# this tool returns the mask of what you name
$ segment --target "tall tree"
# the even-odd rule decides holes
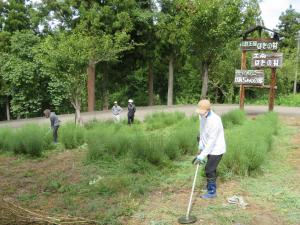
[[[87,70],[89,87],[91,90],[89,94],[92,105],[88,110],[94,110],[94,106],[93,99],[94,99],[96,64],[100,63],[103,66],[102,81],[103,102],[104,108],[108,108],[108,90],[107,83],[109,71],[108,70],[108,64],[113,63],[121,57],[123,52],[131,48],[132,46],[129,34],[132,28],[132,24],[129,12],[129,10],[135,6],[135,1],[129,0],[124,1],[118,0],[101,1],[91,0],[80,1],[82,0],[63,1],[55,0],[56,1],[43,0],[44,4],[50,9],[49,16],[52,19],[58,19],[57,27],[61,30],[65,29],[70,30],[75,30],[80,33],[84,33],[89,36],[92,43],[93,53],[90,54],[90,57]]]
[[[300,12],[296,12],[291,6],[284,12],[283,12],[279,18],[280,22],[278,26],[280,34],[283,36],[283,40],[280,43],[281,50],[284,54],[285,59],[284,62],[283,69],[285,76],[285,83],[287,79],[289,84],[293,80],[294,86],[293,84],[293,89],[294,95],[297,91],[298,76],[299,64],[299,45],[298,40],[300,43],[299,37],[300,39]],[[279,82],[283,78],[279,77]],[[286,87],[289,85],[282,85]]]
[[[9,87],[9,91],[7,90],[11,97],[11,109],[13,113],[19,117],[25,117],[34,115],[38,115],[41,111],[41,104],[42,100],[41,91],[41,78],[39,72],[38,66],[34,60],[34,50],[35,46],[39,43],[40,39],[30,31],[23,31],[21,32],[15,32],[12,36],[10,42],[10,51],[4,55],[4,62],[1,68],[1,75],[6,83]]]
[[[156,29],[155,22],[157,14],[157,9],[153,0],[136,0],[137,4],[135,9],[133,12],[133,29],[131,33],[131,37],[137,45],[135,49],[133,57],[137,58],[136,63],[138,66],[138,62],[141,62],[141,65],[147,67],[147,78],[148,84],[147,82],[148,94],[148,105],[154,105],[154,67],[155,53],[156,47],[158,40],[157,36],[155,35]]]
[[[242,1],[238,0],[214,0],[210,1],[198,0],[194,3],[192,11],[193,13],[190,32],[192,40],[192,47],[201,62],[202,85],[201,98],[205,98],[208,90],[209,76],[209,68],[216,58],[218,54],[230,39],[235,39],[238,35],[242,24],[241,15]]]
[[[1,65],[0,79],[3,85],[1,87],[0,98],[2,96],[5,100],[7,119],[10,119],[10,105],[12,105],[12,111],[19,116],[24,116],[37,115],[38,111],[36,108],[41,100],[35,98],[30,106],[25,106],[24,99],[28,99],[31,94],[27,91],[32,90],[35,94],[37,90],[28,89],[27,85],[29,85],[30,81],[26,84],[24,81],[26,76],[30,80],[32,76],[36,76],[38,74],[37,69],[37,65],[31,60],[33,59],[32,50],[35,44],[39,43],[39,38],[34,36],[36,35],[28,30],[35,30],[36,32],[39,23],[39,19],[33,15],[37,12],[37,11],[30,2],[23,0],[9,0],[5,1],[0,1],[0,45],[1,59],[3,62]],[[34,83],[32,87],[38,85],[38,78]],[[22,66],[25,69],[22,71]]]
[[[161,12],[158,18],[157,31],[157,35],[160,40],[160,53],[168,59],[168,65],[169,69],[168,78],[168,84],[167,105],[169,106],[173,105],[174,74],[174,69],[175,61],[181,54],[184,48],[188,38],[188,16],[184,10],[182,10],[185,1],[175,0],[176,1],[168,0],[162,0],[158,2],[160,2]]]
[[[42,64],[42,71],[50,77],[49,87],[52,103],[55,107],[59,108],[59,106],[67,100],[74,107],[76,122],[80,123],[81,119],[80,115],[83,98],[85,96],[86,86],[86,76],[85,72],[89,56],[89,50],[91,49],[89,37],[86,36],[79,33],[72,33],[70,34],[61,32],[54,36],[48,36],[40,46],[38,50],[37,60]]]
[[[283,12],[279,18],[280,22],[279,21],[278,28],[280,33],[283,37],[283,39],[280,43],[281,47],[286,48],[288,47],[291,51],[297,47],[297,37],[298,33],[300,30],[300,12],[295,11],[295,8],[294,10],[290,4],[290,7],[284,12]]]

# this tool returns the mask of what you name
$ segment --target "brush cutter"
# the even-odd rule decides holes
[[[192,202],[193,195],[196,182],[196,180],[198,172],[199,167],[199,163],[197,163],[196,170],[194,177],[192,188],[192,189],[191,193],[187,210],[186,215],[179,218],[178,221],[181,224],[188,224],[195,223],[197,220],[196,216],[194,216],[190,215],[190,213]],[[196,158],[192,161],[193,165],[196,161]]]
[[[44,137],[46,137],[51,131],[52,133],[52,131],[51,127],[45,134]]]

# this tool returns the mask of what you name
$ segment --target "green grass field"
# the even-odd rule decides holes
[[[190,163],[197,150],[196,137],[199,123],[197,118],[187,118],[179,114],[172,114],[171,119],[164,115],[158,121],[154,119],[155,126],[149,125],[151,120],[128,127],[125,123],[118,124],[93,122],[84,128],[76,128],[71,125],[61,128],[61,144],[47,151],[43,149],[39,157],[4,149],[5,144],[1,141],[0,170],[2,197],[10,197],[23,207],[33,210],[41,210],[51,215],[74,215],[97,220],[101,224],[115,225],[120,224],[174,224],[178,216],[185,213],[192,178],[195,167]],[[285,224],[296,224],[299,217],[299,185],[294,179],[299,171],[288,162],[291,153],[296,150],[290,139],[298,130],[281,124],[275,114],[266,114],[250,120],[238,112],[233,112],[223,117],[223,123],[229,124],[225,131],[228,150],[220,167],[219,198],[212,203],[202,202],[197,198],[192,211],[200,216],[201,220],[210,222],[210,224],[231,224],[235,221],[244,224],[254,224],[256,209],[242,210],[230,205],[224,206],[225,198],[235,194],[243,195],[246,200],[268,212],[268,207],[272,209],[269,220],[277,220]],[[204,179],[200,175],[197,184],[197,195],[204,186]],[[0,136],[5,134],[5,140],[9,140],[8,133],[14,132],[0,130]],[[252,138],[242,138],[250,132]],[[250,144],[256,139],[260,145]]]

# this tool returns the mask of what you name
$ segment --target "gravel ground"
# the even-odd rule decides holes
[[[177,105],[172,107],[162,106],[140,107],[136,106],[137,108],[135,118],[142,120],[149,114],[156,112],[176,112],[174,111],[184,112],[188,116],[195,114],[196,105]],[[36,118],[5,121],[0,121],[0,127],[12,127],[17,128],[29,123],[33,123],[42,124],[49,123],[49,119],[41,117]],[[104,111],[87,112],[81,114],[84,123],[94,119],[101,120],[107,120],[112,118],[111,110],[106,110]],[[275,106],[274,111],[278,113],[283,116],[293,116],[300,117],[300,107],[291,107]],[[234,109],[238,109],[239,105],[217,104],[213,105],[213,109],[216,113],[221,114],[225,113]],[[268,111],[268,106],[252,106],[245,106],[245,111],[250,115],[254,115],[263,113]],[[64,115],[59,115],[59,119],[64,123],[70,121],[74,121],[74,114],[66,114]],[[127,110],[124,106],[124,110],[121,115],[122,118],[126,118]]]

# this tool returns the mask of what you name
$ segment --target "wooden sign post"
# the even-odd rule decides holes
[[[244,101],[245,93],[245,89],[243,84],[241,84],[240,87],[240,109],[243,110],[244,110]],[[241,65],[241,70],[246,70],[246,50],[243,50],[242,54]]]
[[[273,111],[274,107],[275,96],[275,92],[276,78],[276,68],[272,68],[271,71],[272,71],[271,74],[271,82],[269,94],[269,111]]]
[[[245,91],[245,87],[256,87],[269,88],[269,111],[273,111],[274,107],[275,94],[276,84],[276,68],[280,68],[282,65],[283,57],[283,53],[277,53],[279,42],[279,38],[278,33],[267,28],[263,27],[260,25],[250,29],[243,34],[243,38],[240,45],[242,51],[241,64],[241,70],[236,70],[235,79],[234,83],[240,85],[240,109],[244,111]],[[263,38],[251,39],[247,39],[247,35],[257,30],[259,33],[259,37],[261,37],[261,33],[263,29],[273,32],[274,36],[273,38],[261,39]],[[271,80],[270,85],[264,85],[264,74],[262,70],[258,70],[256,69],[271,68]],[[247,70],[246,59],[247,51],[257,51],[259,52],[252,55],[251,65],[255,70]],[[261,53],[261,51],[272,51],[272,53]]]

